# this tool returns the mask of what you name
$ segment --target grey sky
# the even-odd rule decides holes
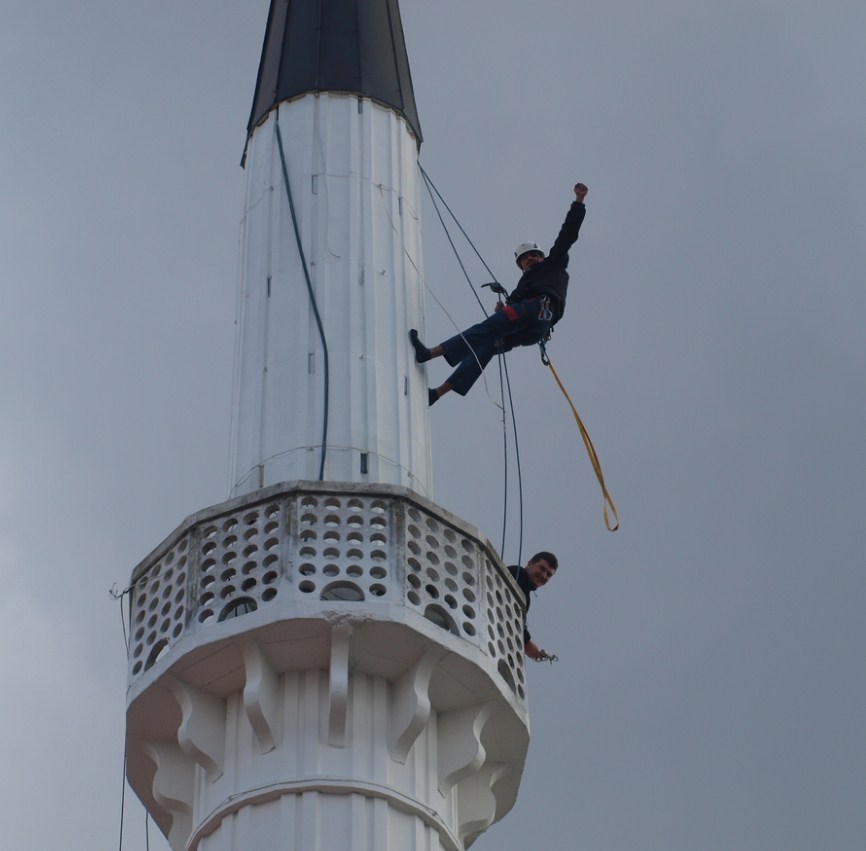
[[[573,256],[569,308],[549,351],[596,444],[623,527],[613,535],[604,530],[600,495],[567,405],[533,348],[511,355],[526,502],[523,557],[545,547],[559,553],[562,570],[532,605],[533,635],[561,661],[529,668],[532,743],[518,806],[474,845],[480,851],[540,848],[597,851],[801,851],[862,849],[866,832],[864,505],[866,501],[866,248],[866,100],[863,96],[866,8],[860,0],[715,2],[559,0],[529,6],[510,0],[403,0],[401,7],[423,133],[422,162],[501,281],[515,281],[511,246],[529,237],[550,245],[579,178],[589,185],[588,216]],[[0,505],[3,766],[0,811],[6,848],[82,851],[118,847],[126,673],[120,612],[107,593],[186,515],[225,498],[243,145],[269,0],[153,0],[145,4],[7,0],[0,15],[0,178],[0,255],[2,259]],[[449,397],[433,408],[436,500],[499,543],[502,526],[502,431],[497,411],[480,384],[466,400]],[[429,208],[425,212],[426,279],[431,290],[461,325],[480,316]],[[143,809],[127,799],[124,850],[145,848]],[[453,332],[449,318],[428,298],[426,336],[433,342]],[[518,558],[516,487],[512,478],[505,558]],[[167,848],[151,826],[150,848]]]

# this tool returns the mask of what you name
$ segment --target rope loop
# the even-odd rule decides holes
[[[547,354],[543,344],[541,342],[542,360],[551,371],[559,387],[570,406],[585,446],[590,461],[602,491],[604,508],[603,513],[605,525],[608,530],[612,532],[619,530],[619,520],[617,510],[607,490],[600,462],[592,441],[572,401]],[[611,527],[610,518],[611,513],[616,523]]]

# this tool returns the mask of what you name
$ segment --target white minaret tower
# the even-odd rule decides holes
[[[133,571],[127,723],[128,780],[176,851],[461,851],[515,802],[528,744],[520,594],[486,537],[432,502],[426,382],[408,343],[409,327],[423,327],[418,149],[421,140],[397,0],[272,0],[245,152],[247,179],[239,302],[230,500],[189,517]]]

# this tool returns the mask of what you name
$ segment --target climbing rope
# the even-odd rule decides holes
[[[507,368],[507,361],[504,353],[499,353],[498,360],[500,379],[500,403],[493,402],[500,408],[503,434],[503,465],[504,471],[502,535],[500,553],[504,552],[507,527],[508,493],[508,439],[505,412],[505,388],[506,386],[515,446],[515,455],[518,483],[519,523],[519,543],[518,562],[522,561],[523,529],[524,524],[523,507],[523,487],[519,445],[514,404]],[[473,283],[439,207],[438,199],[495,284],[492,288],[494,292],[504,292],[491,269],[460,222],[419,161],[418,166],[426,185],[430,199],[453,253],[474,296],[485,316],[489,315],[483,304]],[[428,291],[453,323],[452,319],[434,293],[427,287]],[[492,400],[482,367],[481,375],[488,397]]]
[[[325,334],[309,272],[308,266],[303,249],[299,227],[289,180],[288,172],[279,123],[279,110],[277,107],[275,124],[276,136],[280,158],[284,185],[289,204],[292,222],[296,239],[297,248],[301,259],[306,284],[323,349],[324,369],[324,395],[322,441],[322,448],[319,472],[319,481],[324,481],[324,474],[327,446],[327,438],[329,414],[329,354]]]
[[[585,446],[590,461],[602,491],[604,503],[603,515],[606,528],[612,532],[619,528],[619,520],[616,508],[606,488],[600,462],[593,444],[576,408],[557,373],[552,362],[547,354],[544,342],[540,342],[542,362],[550,369],[560,389],[570,406]],[[610,526],[610,516],[611,512],[615,520],[615,526]]]

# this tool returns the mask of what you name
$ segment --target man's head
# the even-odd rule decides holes
[[[543,261],[545,257],[544,253],[540,248],[536,242],[524,242],[517,246],[515,250],[515,259],[518,266],[524,272],[533,266]]]
[[[552,553],[543,551],[534,555],[529,561],[525,569],[529,579],[535,588],[539,588],[546,584],[552,578],[558,567],[558,562],[557,557]]]

